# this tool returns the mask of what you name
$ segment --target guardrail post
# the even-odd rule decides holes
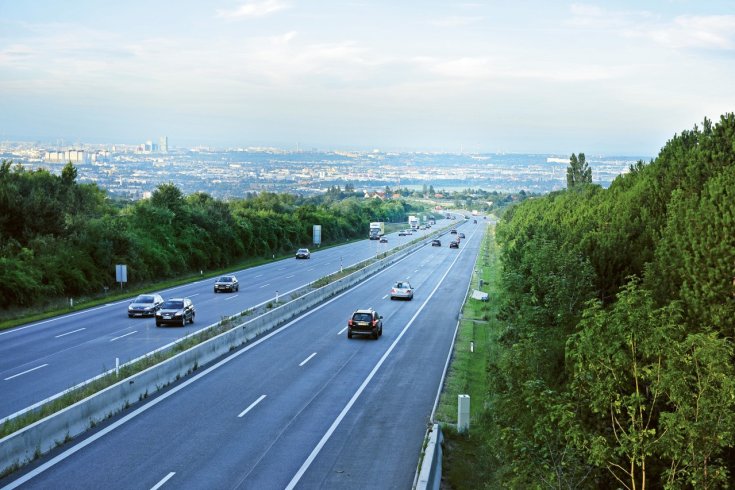
[[[470,423],[470,396],[465,394],[459,394],[458,397],[458,419],[457,430],[461,433],[469,431]]]

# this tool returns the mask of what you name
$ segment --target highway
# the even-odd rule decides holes
[[[411,488],[423,439],[451,348],[459,311],[467,290],[485,223],[474,224],[457,222],[467,236],[458,249],[448,249],[448,237],[442,238],[442,247],[426,246],[355,287],[173,386],[144,403],[97,427],[86,436],[61,447],[24,470],[1,481],[0,486],[30,488],[258,488]],[[346,338],[345,325],[353,310],[372,306],[383,316],[384,334],[380,339]],[[388,294],[392,282],[408,278],[416,289],[413,301],[391,301]]]
[[[116,358],[121,364],[151,352],[197,330],[217,322],[223,318],[274,299],[277,293],[282,296],[328,274],[374,256],[378,253],[415,239],[417,235],[400,237],[395,233],[388,236],[389,244],[366,240],[314,252],[309,260],[284,259],[253,268],[233,272],[240,279],[240,292],[213,294],[212,285],[215,279],[207,279],[159,292],[164,297],[190,297],[196,306],[196,322],[184,328],[157,328],[153,319],[127,318],[128,300],[115,302],[0,332],[0,420],[14,414],[115,367]],[[450,220],[439,220],[434,229],[448,224]],[[419,235],[428,235],[429,231],[419,231]],[[457,225],[464,224],[464,220],[456,220]]]

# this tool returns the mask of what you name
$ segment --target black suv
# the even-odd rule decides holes
[[[459,248],[459,242],[457,241],[451,241],[449,245],[449,248]]]
[[[360,334],[371,335],[373,339],[377,340],[382,334],[382,318],[375,310],[371,309],[360,309],[356,310],[348,321],[347,332],[347,337],[352,339],[353,333]]]
[[[432,246],[441,246],[441,241],[438,239],[433,239],[431,243]]]
[[[194,323],[195,313],[195,309],[192,301],[188,298],[173,298],[165,301],[155,315],[155,322],[157,327],[166,324],[176,325],[184,327],[187,322]]]

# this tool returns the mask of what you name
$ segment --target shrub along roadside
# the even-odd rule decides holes
[[[443,480],[453,488],[482,488],[488,479],[487,461],[480,456],[488,452],[479,449],[485,445],[485,421],[490,402],[487,389],[487,370],[501,327],[497,318],[498,270],[499,266],[495,242],[494,227],[488,226],[475,267],[477,272],[472,279],[471,288],[489,293],[489,302],[483,302],[469,298],[464,306],[450,366],[434,420],[441,424],[444,435]],[[469,394],[471,401],[471,424],[468,434],[458,434],[456,430],[458,402],[458,394]],[[471,353],[471,341],[475,347]]]

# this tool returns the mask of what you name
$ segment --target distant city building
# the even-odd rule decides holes
[[[159,151],[163,153],[167,153],[168,151],[168,140],[167,136],[161,136],[159,139]]]
[[[45,151],[44,160],[51,163],[68,162],[77,163],[87,163],[89,159],[88,156],[84,150],[80,150],[70,149],[71,150],[59,151]]]

